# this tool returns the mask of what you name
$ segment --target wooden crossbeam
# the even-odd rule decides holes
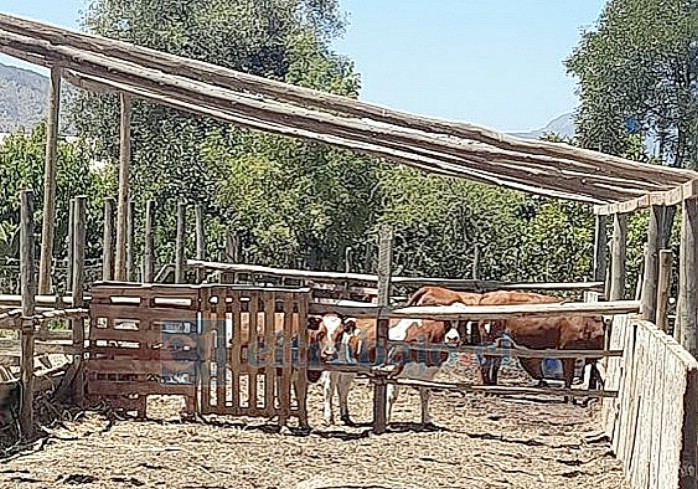
[[[698,198],[698,180],[692,180],[670,190],[661,192],[653,192],[631,200],[605,205],[595,206],[594,211],[596,215],[611,215],[620,213],[623,214],[628,213],[658,205],[667,206],[671,206],[679,204],[684,200]]]

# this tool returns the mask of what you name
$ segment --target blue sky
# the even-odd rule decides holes
[[[352,58],[362,76],[362,99],[408,111],[473,122],[502,130],[523,130],[539,128],[558,115],[572,110],[577,103],[574,80],[566,74],[562,62],[579,40],[580,28],[592,26],[606,0],[339,0],[349,15],[350,23],[344,38],[335,43],[336,50]],[[0,0],[0,11],[17,14],[69,27],[76,27],[79,12],[88,4],[87,0]],[[0,62],[18,64],[9,58],[0,57]]]

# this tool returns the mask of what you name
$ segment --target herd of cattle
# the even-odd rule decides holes
[[[541,318],[516,318],[483,322],[469,321],[444,321],[409,319],[391,320],[389,327],[389,341],[398,343],[386,352],[378,352],[376,345],[376,320],[351,318],[332,313],[309,317],[309,343],[311,354],[322,366],[337,363],[364,365],[381,365],[391,367],[390,377],[431,381],[450,357],[449,348],[471,343],[490,346],[507,339],[517,346],[532,349],[602,350],[604,346],[605,323],[602,316],[561,316]],[[423,287],[410,298],[405,306],[462,306],[558,303],[563,299],[551,296],[525,292],[497,291],[482,294],[463,292],[437,287]],[[329,425],[334,424],[333,398],[336,390],[339,398],[340,420],[345,424],[352,424],[348,407],[348,395],[357,374],[332,370],[321,370],[309,375],[311,381],[320,381],[323,389],[323,421]],[[480,366],[481,382],[486,385],[496,385],[502,356],[488,356],[484,347]],[[543,358],[519,358],[522,368],[533,378],[543,381]],[[429,412],[430,388],[419,388],[423,424],[431,424]],[[561,359],[565,387],[571,387],[575,371],[575,359]],[[398,385],[388,384],[387,416],[388,422],[399,393]],[[586,359],[590,372],[589,388],[593,388],[600,378],[594,359]]]

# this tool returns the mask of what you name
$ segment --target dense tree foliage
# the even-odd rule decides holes
[[[614,154],[621,154],[629,150],[628,133],[640,133],[657,141],[660,158],[673,166],[694,167],[698,150],[698,5],[695,0],[609,0],[595,28],[583,34],[582,40],[566,63],[569,71],[578,77],[581,102],[577,116],[579,142],[583,146]]]

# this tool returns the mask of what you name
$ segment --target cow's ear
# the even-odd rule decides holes
[[[343,322],[345,329],[346,332],[351,334],[353,335],[357,329],[357,326],[356,319],[352,318],[348,318],[343,321]]]

